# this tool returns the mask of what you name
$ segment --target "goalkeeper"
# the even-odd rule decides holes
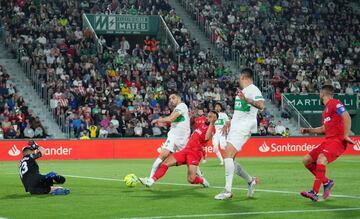
[[[45,152],[44,148],[40,146],[34,141],[29,141],[27,146],[24,147],[22,151],[23,157],[21,161],[20,160],[19,171],[20,177],[23,184],[26,192],[31,192],[29,193],[33,195],[38,194],[66,195],[70,193],[70,189],[65,189],[61,187],[54,187],[53,184],[63,184],[65,181],[65,177],[61,176],[54,172],[50,172],[44,176],[39,173],[39,167],[36,161],[36,159],[40,158]]]

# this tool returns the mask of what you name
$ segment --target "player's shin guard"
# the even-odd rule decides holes
[[[157,158],[154,162],[151,170],[150,177],[148,178],[152,178],[162,162],[164,161],[159,158]]]
[[[227,192],[231,192],[232,188],[232,185],[234,173],[235,166],[234,168],[234,162],[232,158],[226,158],[224,159],[225,169],[225,181],[226,181],[225,185],[225,189]]]
[[[241,167],[241,165],[235,161],[233,161],[234,165],[234,169],[236,174],[243,178],[243,179],[247,181],[247,183],[251,183],[253,179],[244,169],[245,168]]]
[[[214,145],[214,149],[217,156],[221,163],[223,163],[223,158],[221,154],[218,146]]]
[[[322,183],[327,181],[327,179],[325,175],[326,171],[326,166],[322,164],[317,164],[316,167],[316,175],[313,187],[313,191],[316,193],[318,193],[321,185],[322,185]]]
[[[316,175],[316,163],[311,163],[305,166],[315,177]]]
[[[162,164],[157,170],[153,176],[152,179],[155,181],[159,180],[160,178],[164,176],[167,171],[169,167],[165,164]]]
[[[202,178],[198,176],[194,177],[196,178],[190,183],[193,184],[203,184],[204,181],[203,178]]]

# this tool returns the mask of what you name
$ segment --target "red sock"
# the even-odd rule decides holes
[[[316,175],[316,163],[311,163],[305,166],[315,177]]]
[[[156,181],[160,179],[160,178],[164,176],[167,171],[169,167],[165,164],[162,164],[157,170],[152,178]]]
[[[191,184],[202,184],[203,183],[203,179],[201,177],[197,176],[196,176],[194,180]]]
[[[316,176],[313,187],[313,191],[317,193],[319,192],[320,187],[322,183],[326,183],[328,180],[325,175],[326,171],[326,166],[321,164],[317,164],[316,167]]]

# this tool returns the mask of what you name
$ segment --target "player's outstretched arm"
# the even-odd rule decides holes
[[[173,122],[181,115],[180,112],[176,111],[172,112],[169,116],[165,117],[161,117],[158,119],[152,121],[152,124],[157,123],[169,123]]]
[[[324,134],[325,132],[325,127],[323,126],[315,128],[302,128],[300,129],[300,133],[305,134]]]
[[[40,153],[44,155],[45,153],[45,149],[43,147],[39,146],[38,147],[38,151],[39,149]]]
[[[344,123],[344,131],[345,141],[349,142],[347,143],[355,144],[355,142],[349,137],[351,128],[351,118],[348,112],[344,112],[343,114],[342,112],[342,116]]]

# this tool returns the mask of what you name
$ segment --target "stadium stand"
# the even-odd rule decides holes
[[[322,85],[326,83],[334,85],[338,93],[354,94],[360,92],[359,56],[360,46],[358,29],[353,27],[359,25],[360,15],[353,9],[352,1],[347,0],[337,1],[283,1],[279,2],[267,0],[263,1],[236,1],[182,0],[183,4],[204,31],[208,33],[211,40],[222,52],[226,60],[234,59],[243,65],[251,66],[273,85],[271,91],[280,90],[271,98],[278,102],[278,94],[285,93],[293,93],[304,94],[317,92]],[[264,86],[268,85],[264,81]]]
[[[134,5],[116,1],[106,1],[101,4],[95,1],[84,1],[80,3],[54,2],[36,6],[24,0],[23,4],[6,4],[7,9],[4,18],[6,37],[6,45],[15,53],[20,52],[21,62],[26,62],[35,74],[33,82],[42,84],[42,97],[47,100],[64,132],[68,133],[70,137],[78,138],[87,135],[100,138],[126,136],[158,136],[165,135],[168,129],[166,125],[151,127],[150,121],[160,116],[167,115],[171,112],[167,105],[169,93],[173,90],[181,91],[183,98],[193,111],[200,106],[207,111],[213,108],[213,104],[218,101],[225,103],[227,113],[231,115],[234,92],[236,84],[229,69],[225,68],[222,63],[216,60],[210,50],[206,51],[201,51],[196,40],[191,38],[190,34],[181,20],[165,1],[150,1],[144,5],[140,4]],[[113,40],[108,42],[104,37],[100,37],[104,48],[103,52],[99,53],[96,48],[96,42],[88,29],[82,30],[81,14],[85,12],[98,13],[102,12],[124,14],[129,13],[148,14],[161,14],[172,32],[180,47],[176,61],[167,50],[158,50],[155,42],[149,39],[149,45],[131,45],[125,37],[117,37]],[[275,127],[275,121],[268,111],[263,111],[259,116],[259,124],[263,124],[259,128]],[[266,132],[261,133],[276,135],[276,132]],[[34,12],[37,6],[40,13]]]

